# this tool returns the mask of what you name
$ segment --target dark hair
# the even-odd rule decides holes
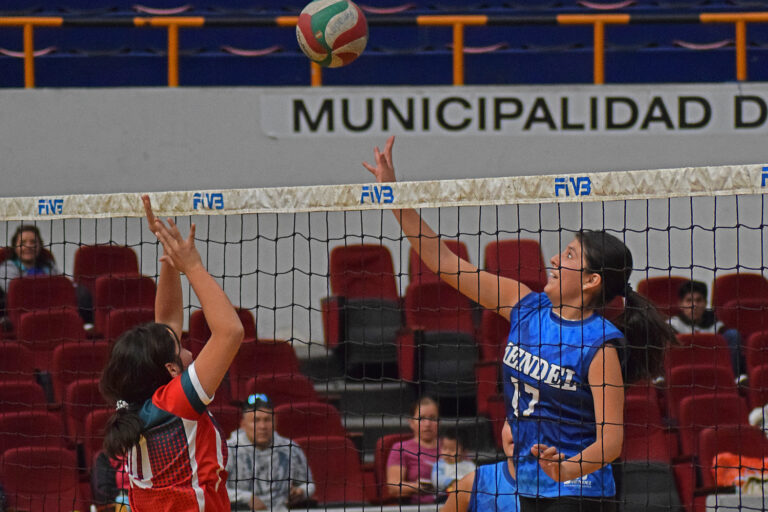
[[[39,244],[39,251],[35,263],[36,267],[41,268],[52,268],[55,264],[55,260],[52,253],[42,248],[43,240],[39,229],[37,226],[30,224],[22,224],[17,227],[11,238],[11,245],[9,248],[9,259],[13,261],[18,261],[18,255],[16,251],[19,239],[24,232],[33,232]]]
[[[127,406],[118,408],[108,421],[105,430],[104,450],[111,457],[122,456],[139,441],[143,428],[138,412],[146,400],[150,398],[158,388],[170,382],[172,378],[165,365],[169,363],[176,363],[181,369],[183,365],[179,353],[179,342],[171,328],[163,324],[155,323],[148,323],[133,328],[121,335],[113,345],[109,359],[100,379],[100,392],[110,403],[126,402]]]
[[[418,420],[420,419],[419,408],[424,405],[433,405],[437,408],[439,414],[439,405],[437,401],[433,398],[425,395],[419,398],[411,404],[409,410],[413,419]]]
[[[624,310],[613,322],[622,332],[626,340],[626,347],[618,347],[622,353],[624,376],[626,383],[661,374],[665,347],[675,341],[674,332],[650,301],[632,290],[629,284],[633,263],[632,254],[623,242],[614,236],[602,231],[581,231],[575,235],[580,242],[588,271],[602,275],[602,291],[590,305],[597,309],[602,308],[617,296],[623,296],[625,300]]]
[[[682,284],[678,290],[678,297],[680,300],[684,299],[687,295],[696,293],[700,294],[706,298],[708,294],[708,289],[706,284],[699,281],[689,280]]]
[[[457,445],[463,448],[467,447],[466,446],[466,436],[464,431],[457,429],[455,425],[451,426],[453,427],[441,428],[439,432],[439,437],[442,439],[447,439],[456,441]]]

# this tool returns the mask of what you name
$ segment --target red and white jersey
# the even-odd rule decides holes
[[[227,512],[231,509],[226,488],[227,473],[225,469],[227,460],[227,445],[217,424],[206,408],[213,398],[207,396],[200,383],[193,362],[183,373],[157,390],[151,398],[145,402],[139,413],[145,429],[139,443],[131,449],[126,458],[126,467],[130,480],[131,488],[129,494],[131,509],[138,512],[181,511]]]

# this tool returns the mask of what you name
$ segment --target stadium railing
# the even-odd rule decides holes
[[[395,26],[452,27],[453,33],[452,57],[453,75],[453,85],[464,85],[464,26],[591,25],[593,30],[593,84],[605,84],[605,27],[611,25],[677,23],[696,24],[733,24],[735,31],[735,77],[737,81],[746,81],[748,76],[747,61],[747,23],[768,23],[768,12],[717,12],[719,13],[647,14],[559,14],[516,16],[463,15],[371,16],[367,19],[371,26]],[[179,29],[221,27],[293,27],[297,24],[298,16],[254,17],[153,16],[101,18],[63,17],[21,17],[0,17],[0,27],[23,27],[24,84],[26,88],[35,88],[35,64],[34,31],[37,27],[116,27],[161,28],[167,29],[168,87],[179,87]],[[322,86],[322,67],[311,62],[311,86]]]

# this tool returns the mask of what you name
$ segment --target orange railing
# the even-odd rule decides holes
[[[735,75],[738,82],[747,80],[747,54],[746,35],[747,23],[768,23],[768,12],[752,12],[748,13],[705,13],[671,17],[664,15],[645,15],[637,18],[630,14],[567,14],[520,17],[507,16],[493,17],[482,15],[424,15],[409,19],[419,26],[453,26],[453,85],[464,85],[464,26],[501,25],[548,24],[567,25],[592,25],[594,54],[593,67],[593,83],[601,84],[605,83],[605,26],[635,23],[661,23],[673,21],[689,23],[719,23],[734,24],[735,34]],[[154,16],[148,17],[91,19],[87,18],[39,17],[0,17],[0,27],[23,27],[23,44],[25,87],[32,88],[35,84],[34,61],[34,27],[87,26],[122,26],[131,25],[137,27],[164,28],[168,30],[168,87],[179,86],[179,28],[202,28],[209,24],[209,17]],[[268,26],[291,27],[297,24],[298,16],[282,16],[271,18],[252,18],[230,19],[215,22],[215,26]],[[320,86],[322,82],[322,68],[316,64],[311,63],[311,86]],[[404,18],[382,18],[370,17],[369,24],[376,25],[402,24]]]

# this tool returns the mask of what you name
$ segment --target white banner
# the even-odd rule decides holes
[[[424,135],[459,135],[594,134],[691,133],[702,134],[768,131],[768,91],[762,85],[750,91],[737,84],[712,86],[683,85],[540,87],[519,87],[514,89],[445,87],[425,89],[318,89],[310,91],[265,93],[261,97],[261,123],[263,131],[270,137],[378,135],[401,133]]]

